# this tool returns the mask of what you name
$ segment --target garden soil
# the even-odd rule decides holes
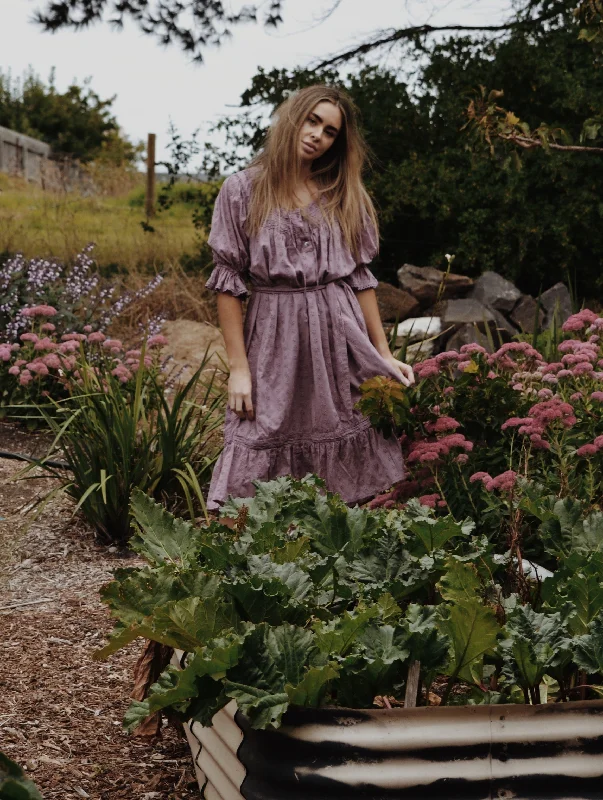
[[[134,664],[142,651],[142,642],[136,642],[106,661],[94,661],[92,655],[104,642],[113,625],[107,609],[100,603],[98,589],[110,579],[113,568],[140,565],[138,558],[96,545],[91,531],[78,516],[73,517],[71,500],[56,495],[43,506],[35,504],[57,486],[56,480],[42,477],[13,482],[24,464],[0,458],[0,641],[3,647],[0,662],[0,749],[23,766],[39,788],[45,800],[87,798],[95,800],[176,800],[199,797],[189,750],[180,729],[164,726],[159,740],[146,740],[126,735],[121,723],[129,702]],[[0,450],[40,455],[47,443],[44,437],[28,435],[0,422]]]

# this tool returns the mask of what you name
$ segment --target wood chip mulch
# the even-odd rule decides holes
[[[34,504],[57,485],[54,479],[39,477],[13,483],[24,464],[0,458],[0,640],[3,652],[0,661],[0,749],[23,766],[46,800],[89,798],[97,800],[180,800],[200,797],[186,740],[179,729],[164,725],[160,739],[151,741],[127,735],[121,725],[132,688],[133,667],[144,646],[139,641],[105,661],[94,661],[91,656],[104,642],[113,625],[107,609],[100,603],[98,591],[117,567],[139,565],[139,561],[131,555],[96,545],[92,532],[79,517],[72,517],[73,503],[63,496],[55,497],[43,507]],[[0,424],[0,450],[33,453],[31,436],[16,434]]]

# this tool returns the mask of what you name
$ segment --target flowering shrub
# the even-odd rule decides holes
[[[520,507],[528,485],[540,487],[541,497],[578,497],[585,510],[598,509],[603,489],[603,342],[601,338],[603,319],[587,308],[567,320],[548,360],[527,341],[513,341],[489,355],[481,345],[471,344],[432,357],[415,366],[417,385],[408,391],[382,377],[365,382],[359,407],[385,432],[396,432],[403,448],[408,471],[406,479],[372,502],[372,506],[397,507],[414,496],[427,506],[449,510],[457,518],[472,515],[492,537],[506,529],[510,541],[530,528]]]
[[[58,309],[46,304],[23,308],[20,315],[28,321],[28,330],[20,334],[18,342],[0,341],[0,417],[27,418],[32,425],[41,419],[38,406],[43,405],[49,413],[53,408],[52,401],[59,401],[69,396],[76,386],[78,391],[81,385],[81,361],[94,368],[98,374],[111,374],[127,389],[133,392],[135,375],[140,366],[157,370],[159,363],[157,355],[159,348],[168,342],[164,336],[152,335],[145,344],[149,353],[141,359],[141,350],[126,350],[120,340],[109,338],[101,331],[85,325],[82,332],[69,331],[60,335],[54,322],[48,321],[57,317]]]
[[[94,245],[89,243],[76,258],[72,266],[68,267],[57,260],[39,258],[27,259],[20,252],[8,259],[0,266],[0,338],[12,343],[19,341],[20,334],[29,328],[29,321],[39,313],[36,309],[54,308],[53,323],[59,335],[73,330],[82,331],[86,324],[105,331],[114,319],[124,312],[127,307],[154,291],[163,279],[159,274],[138,292],[125,292],[116,297],[117,285],[104,283],[94,268],[94,261],[91,256]],[[148,330],[152,333],[159,332],[163,319],[150,320]]]

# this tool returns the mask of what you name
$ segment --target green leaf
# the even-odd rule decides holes
[[[485,607],[478,598],[462,600],[455,605],[446,605],[442,610],[438,628],[450,640],[448,674],[453,678],[460,678],[468,682],[481,682],[484,655],[493,655],[500,629],[492,609]]]
[[[410,652],[405,645],[405,636],[391,625],[376,626],[371,625],[359,635],[351,653],[345,658],[337,685],[337,695],[338,703],[355,707],[370,707],[376,694],[393,694],[403,681]]]
[[[586,671],[589,675],[598,674],[603,675],[603,612],[589,623],[589,632],[574,639],[572,643],[574,660],[579,669]]]
[[[468,536],[475,527],[473,522],[469,521],[462,524],[457,523],[451,516],[437,518],[429,518],[413,521],[410,526],[410,531],[416,535],[427,554],[432,554],[435,550],[439,550],[451,539],[457,536]]]
[[[576,613],[569,619],[569,629],[573,635],[582,635],[587,633],[589,624],[603,609],[603,553],[594,553],[586,555],[579,553],[572,553],[568,558],[564,560],[563,565],[555,574],[553,578],[546,581],[543,585],[543,598],[554,610],[562,603],[570,602],[575,608]]]
[[[203,538],[202,532],[183,520],[176,518],[161,505],[153,500],[145,493],[136,488],[131,497],[131,511],[137,526],[137,533],[130,541],[131,548],[146,558],[154,565],[169,563],[188,568],[194,564],[198,556]]]
[[[476,569],[472,564],[461,562],[453,558],[449,558],[446,563],[447,570],[438,583],[437,587],[443,599],[450,602],[460,604],[464,602],[472,602],[477,598],[480,587],[480,581]]]
[[[302,680],[304,672],[312,654],[316,652],[314,637],[311,631],[291,625],[286,624],[267,631],[265,639],[267,652],[271,657],[280,673],[284,676],[286,682],[295,686]]]
[[[377,606],[381,617],[384,622],[389,622],[393,620],[395,621],[402,613],[400,608],[390,593],[384,593],[377,601]]]
[[[166,707],[176,707],[184,711],[192,699],[198,697],[206,683],[201,678],[209,677],[213,679],[215,686],[209,685],[210,698],[213,702],[221,691],[221,685],[217,683],[232,668],[237,664],[240,657],[244,638],[235,634],[214,641],[211,645],[195,652],[183,670],[170,665],[160,676],[158,680],[150,686],[147,698],[143,701],[134,701],[127,712],[124,721],[124,727],[130,732],[150,715]],[[207,701],[207,692],[202,691],[203,699]]]
[[[319,667],[312,667],[306,671],[301,681],[295,686],[288,684],[284,687],[289,699],[289,704],[314,708],[318,708],[322,703],[329,683],[338,677],[340,667],[336,664],[332,662]]]
[[[329,622],[315,624],[314,629],[316,636],[316,644],[320,651],[328,657],[337,656],[344,656],[349,650],[360,635],[367,627],[371,620],[378,616],[379,612],[377,606],[373,606],[351,613],[346,611],[343,615]]]
[[[13,761],[0,751],[0,797],[3,800],[42,800],[42,796],[37,789],[32,781],[27,778],[21,768]]]
[[[149,638],[175,648],[190,651],[203,646],[226,630],[235,626],[238,620],[232,607],[216,589],[216,594],[212,596],[186,598],[166,605],[156,610],[152,623],[153,635]],[[208,581],[208,586],[217,584],[217,579],[213,578]]]
[[[289,698],[287,692],[273,692],[250,685],[236,683],[227,680],[224,684],[224,691],[227,696],[236,700],[239,708],[250,720],[252,728],[263,729],[270,727],[279,728],[282,717],[289,705]]]
[[[403,622],[406,633],[406,644],[410,652],[410,660],[421,662],[421,672],[425,677],[425,683],[430,684],[437,673],[443,670],[446,664],[450,645],[449,639],[438,630],[438,614],[437,607],[425,606],[417,604],[409,604]]]
[[[304,640],[296,638],[288,627],[279,640],[278,628],[271,630],[270,626],[263,624],[253,630],[245,640],[239,662],[229,673],[223,683],[225,695],[236,699],[241,711],[246,714],[255,728],[278,727],[289,702],[285,687],[286,680],[277,663],[287,666],[293,672],[297,671],[297,661],[307,645]],[[278,652],[278,642],[285,642],[289,652]],[[271,638],[275,633],[277,638]]]
[[[547,673],[554,677],[569,661],[571,657],[566,615],[561,612],[549,613],[538,613],[528,606],[516,606],[508,616],[505,631],[508,638],[501,642],[500,648],[503,655],[504,673],[510,680],[525,688],[537,687]]]

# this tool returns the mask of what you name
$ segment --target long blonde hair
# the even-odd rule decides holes
[[[253,186],[247,222],[248,234],[256,234],[274,210],[291,208],[294,190],[300,179],[299,135],[302,126],[313,108],[322,101],[331,102],[341,110],[342,126],[333,144],[323,155],[315,160],[312,166],[312,177],[319,190],[319,206],[331,225],[338,221],[346,242],[356,257],[362,230],[367,222],[367,216],[374,226],[378,241],[378,223],[374,205],[363,184],[362,174],[367,158],[367,147],[358,126],[356,109],[350,97],[341,89],[318,84],[304,88],[291,95],[277,108],[263,148],[249,166],[260,168],[254,171]]]

